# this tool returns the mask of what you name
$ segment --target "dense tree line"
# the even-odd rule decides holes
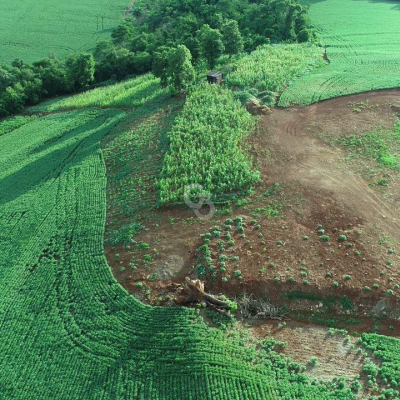
[[[21,60],[16,60],[9,66],[0,66],[0,118],[8,116],[8,115],[21,112],[26,105],[34,105],[44,98],[62,94],[76,92],[84,89],[88,87],[94,82],[95,62],[92,54],[80,54],[82,55],[72,56],[66,60],[62,61],[53,56],[39,61],[32,64],[26,64]]]
[[[31,64],[26,64],[20,60],[15,60],[12,65],[0,67],[0,118],[21,111],[25,105],[32,105],[47,97],[80,91],[95,83],[111,80],[119,80],[131,75],[137,75],[150,71],[160,78],[162,85],[170,85],[178,91],[185,90],[193,81],[196,75],[193,65],[204,60],[212,69],[222,54],[233,55],[246,51],[250,51],[263,44],[281,42],[305,42],[314,37],[305,6],[298,4],[298,0],[137,0],[131,10],[131,16],[115,29],[112,35],[112,40],[99,42],[93,55],[89,54],[73,55],[63,62],[53,56]]]
[[[232,55],[245,51],[251,51],[263,44],[283,42],[303,42],[311,40],[314,35],[308,16],[308,7],[299,4],[298,0],[151,0],[135,1],[131,17],[123,22],[112,34],[112,41],[99,42],[95,54],[96,60],[108,61],[103,63],[96,73],[97,79],[108,79],[114,75],[120,76],[125,70],[140,69],[141,71],[150,70],[156,57],[157,61],[155,73],[159,72],[160,60],[160,53],[166,57],[166,51],[184,45],[190,52],[193,64],[204,58],[213,68],[217,58],[224,53]]]

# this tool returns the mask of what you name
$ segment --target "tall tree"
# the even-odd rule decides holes
[[[161,80],[161,86],[166,87],[168,84],[168,77],[167,73],[168,63],[168,54],[171,49],[169,47],[163,46],[158,49],[158,50],[154,55],[153,63],[152,66],[152,70],[153,74]]]
[[[42,87],[43,95],[48,96],[52,96],[66,92],[68,87],[67,83],[65,63],[57,58],[53,55],[49,57],[41,60],[33,64],[34,69],[36,74],[41,80],[43,85]]]
[[[207,24],[200,29],[199,33],[201,52],[202,55],[208,63],[211,68],[215,68],[214,67],[218,58],[223,54],[224,48],[223,40],[221,32],[217,29],[213,29]]]
[[[128,20],[126,20],[117,27],[112,33],[112,37],[115,44],[118,45],[122,46],[131,42],[134,37],[134,31],[132,22]]]
[[[167,67],[166,71],[168,82],[175,90],[179,92],[183,92],[187,90],[195,80],[195,71],[191,61],[192,60],[192,56],[188,48],[184,45],[180,45],[175,49],[171,49],[168,54],[167,59]]]
[[[94,82],[95,65],[95,61],[93,55],[88,53],[77,56],[72,56],[67,59],[66,63],[68,80],[73,90],[78,90],[83,88],[87,88],[90,84]]]
[[[19,82],[12,87],[7,87],[5,92],[0,95],[0,117],[2,118],[14,113],[18,113],[22,111],[24,107],[26,100],[26,96],[24,92],[24,89]]]
[[[223,27],[223,41],[225,48],[225,52],[231,56],[243,52],[244,46],[243,39],[237,21],[233,20],[229,20]]]

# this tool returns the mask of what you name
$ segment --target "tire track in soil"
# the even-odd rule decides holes
[[[370,225],[377,226],[384,230],[393,238],[400,241],[400,233],[399,206],[382,199],[367,183],[360,175],[343,166],[345,154],[341,149],[329,147],[317,138],[319,134],[329,134],[332,126],[339,126],[339,131],[351,134],[356,132],[354,127],[365,114],[356,115],[348,106],[349,102],[363,102],[368,101],[384,105],[390,101],[400,101],[400,90],[390,91],[378,91],[342,97],[311,105],[305,108],[275,109],[271,115],[261,117],[260,124],[261,140],[265,142],[262,146],[275,148],[277,152],[286,156],[283,169],[281,164],[278,168],[267,164],[261,174],[278,182],[288,181],[298,184],[308,192],[319,192],[333,198],[346,209]],[[373,112],[380,112],[375,108]],[[392,111],[394,119],[396,113]],[[366,114],[371,111],[365,110]]]

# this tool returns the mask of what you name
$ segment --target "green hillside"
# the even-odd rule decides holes
[[[312,73],[297,80],[284,92],[280,100],[280,106],[287,106],[293,103],[306,105],[326,99],[349,94],[372,90],[391,88],[400,86],[400,32],[399,28],[400,14],[400,3],[389,0],[381,0],[377,1],[363,0],[356,1],[352,0],[310,0],[310,17],[313,23],[319,28],[322,43],[327,46],[326,51],[329,61],[329,65],[316,70]]]
[[[113,1],[105,0],[87,0],[83,2],[77,0],[57,2],[46,0],[39,0],[34,2],[30,0],[21,0],[13,2],[2,0],[0,4],[0,64],[7,64],[16,59],[21,59],[27,62],[36,61],[52,52],[56,53],[58,57],[65,57],[75,52],[79,53],[92,49],[99,40],[109,39],[112,31],[123,19],[125,11],[129,4],[129,0],[117,0]]]
[[[380,141],[381,129],[358,136],[356,116],[367,118],[374,106],[366,102],[345,104],[350,128],[333,142],[339,149],[325,148],[318,121],[333,127],[342,114],[331,122],[300,107],[282,109],[273,105],[309,104],[341,95],[400,85],[400,3],[388,0],[310,0],[312,21],[319,27],[323,47],[315,42],[305,9],[294,0],[196,0],[51,2],[47,0],[0,0],[0,65],[18,58],[31,63],[53,51],[61,58],[91,50],[99,40],[109,39],[129,8],[138,7],[136,17],[119,26],[113,42],[103,43],[94,55],[83,55],[70,63],[50,59],[36,67],[19,63],[0,69],[0,136],[0,400],[359,400],[400,400],[400,339],[376,335],[387,321],[389,334],[398,335],[400,326],[394,305],[400,288],[398,248],[374,222],[372,231],[342,190],[349,181],[369,190],[350,193],[353,199],[376,190],[348,167],[344,147],[376,161],[398,165],[397,147],[387,151],[391,138],[398,137],[397,128]],[[208,193],[216,208],[215,220],[194,219],[192,210],[181,206],[189,185]],[[208,296],[230,306],[213,308],[200,296],[191,298],[180,285],[186,278],[203,280]],[[225,72],[224,86],[206,84],[205,73],[215,67]],[[384,314],[368,312],[369,299],[383,304]],[[225,49],[236,26],[237,42],[231,53]],[[375,202],[372,193],[365,202],[387,210],[391,203]],[[317,344],[317,336],[301,336],[305,327],[326,337]],[[382,175],[380,190],[399,179]],[[186,255],[189,261],[178,271],[172,263]],[[384,264],[373,264],[378,241]],[[371,266],[366,287],[357,281]],[[394,119],[398,104],[382,115]],[[322,329],[323,325],[342,328],[341,321],[348,330]],[[240,312],[247,297],[250,314]],[[157,274],[159,270],[171,273],[167,280]],[[329,366],[321,377],[318,363]],[[351,207],[351,219],[342,209]],[[136,273],[129,282],[123,277]],[[269,314],[269,307],[280,310]]]
[[[103,239],[106,210],[106,176],[100,142],[126,114],[122,111],[88,109],[57,114],[15,122],[15,129],[6,129],[0,139],[0,240],[2,248],[0,255],[0,289],[3,294],[0,307],[1,337],[0,382],[2,399],[152,399],[188,400],[207,399],[321,399],[353,398],[350,392],[323,385],[312,385],[308,376],[294,373],[300,366],[273,352],[270,343],[259,353],[253,345],[243,346],[243,339],[228,337],[221,331],[207,327],[193,310],[182,308],[155,308],[144,305],[124,291],[114,278],[104,256]]]

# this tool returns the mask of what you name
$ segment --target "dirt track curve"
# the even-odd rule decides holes
[[[382,228],[393,238],[400,239],[400,201],[383,199],[360,174],[350,169],[345,160],[345,154],[342,149],[329,146],[320,139],[320,134],[350,134],[371,131],[376,125],[391,129],[396,120],[400,98],[400,89],[365,93],[342,97],[322,102],[303,108],[275,109],[270,115],[261,117],[260,130],[255,143],[257,148],[271,148],[270,155],[274,163],[257,156],[257,161],[263,175],[277,182],[291,183],[301,188],[302,192],[318,194],[324,208],[324,199],[329,199],[365,223]],[[355,113],[348,103],[367,102],[368,106],[359,113]]]

